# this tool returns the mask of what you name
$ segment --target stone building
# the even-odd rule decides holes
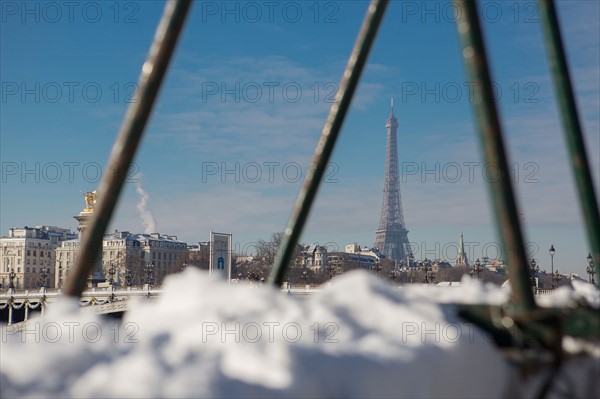
[[[26,226],[22,228],[10,228],[7,236],[0,237],[0,287],[9,289],[12,274],[12,284],[15,289],[35,289],[44,286],[51,288],[55,287],[55,249],[63,242],[77,236],[68,229],[51,226],[42,226],[30,227]]]

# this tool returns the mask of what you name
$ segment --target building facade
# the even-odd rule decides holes
[[[67,240],[73,239],[76,235],[68,229],[51,226],[44,226],[28,227],[14,228],[9,229],[8,235],[0,238],[0,286],[8,289],[11,285],[16,289],[35,289],[43,287],[55,288],[55,251],[58,245]]]
[[[316,244],[312,244],[302,248],[300,255],[300,262],[301,266],[311,269],[314,273],[327,273],[327,268],[328,258],[327,247]]]
[[[379,264],[377,257],[359,253],[337,252],[328,253],[328,269],[336,272],[333,274],[339,274],[353,269],[376,270]]]
[[[165,276],[169,274],[179,272],[182,270],[184,262],[187,262],[189,255],[188,247],[187,243],[178,240],[176,235],[162,235],[158,233],[150,234],[138,234],[135,239],[139,241],[140,245],[140,251],[143,252],[144,262],[152,267],[153,271],[155,284],[161,284]]]
[[[185,242],[179,241],[175,235],[162,235],[158,233],[146,234],[136,234],[125,231],[116,231],[104,236],[101,260],[102,275],[105,280],[112,280],[117,285],[134,285],[145,284],[150,280],[152,284],[160,285],[168,274],[180,272],[189,255],[188,246]],[[56,251],[56,264],[57,286],[61,287],[73,265],[75,254],[79,246],[79,240],[65,241]]]

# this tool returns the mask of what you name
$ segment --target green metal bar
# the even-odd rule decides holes
[[[388,0],[372,0],[369,6],[357,39],[343,75],[335,101],[332,105],[314,154],[312,160],[313,167],[309,168],[305,181],[298,195],[289,221],[282,238],[282,242],[269,276],[269,283],[281,286],[295,247],[300,237],[319,186],[353,96],[388,3]]]
[[[489,188],[495,212],[495,216],[503,248],[509,267],[509,278],[512,288],[512,302],[516,313],[529,311],[536,308],[531,287],[529,283],[529,275],[522,232],[518,216],[518,211],[512,186],[502,132],[492,90],[491,80],[484,43],[479,21],[477,6],[473,0],[455,0],[459,17],[457,26],[462,45],[462,52],[470,79],[476,83],[474,91],[474,109],[479,130],[479,134],[486,162],[497,166],[499,170],[499,178],[489,182]]]
[[[105,175],[101,182],[99,189],[100,200],[90,224],[82,236],[75,262],[74,268],[65,284],[65,295],[79,297],[85,287],[87,278],[91,271],[101,251],[103,237],[119,197],[128,169],[132,162],[151,112],[161,84],[191,4],[191,0],[171,0],[167,3],[156,33],[146,61],[143,65],[139,81],[139,92],[127,111],[121,130],[112,150],[107,170],[114,170],[115,173]]]
[[[540,16],[543,28],[547,53],[561,115],[565,135],[571,158],[571,165],[579,195],[580,206],[587,230],[592,256],[595,262],[596,274],[600,276],[600,216],[592,178],[586,153],[572,85],[571,81],[554,1],[550,0],[539,0]],[[596,284],[600,284],[600,280]]]

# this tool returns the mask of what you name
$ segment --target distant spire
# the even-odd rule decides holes
[[[389,124],[391,126],[393,125],[398,126],[397,120],[394,114],[394,99],[395,98],[391,97],[391,103],[390,101],[391,108],[391,112],[389,117],[387,121],[386,128]]]
[[[461,230],[461,234],[460,241],[458,251],[455,263],[456,266],[467,266],[469,265],[468,260],[464,246],[463,232]]]

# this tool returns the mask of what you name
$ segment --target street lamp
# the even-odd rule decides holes
[[[535,275],[538,271],[539,273],[539,266],[535,260],[536,259],[532,259],[529,266],[530,278],[530,284],[532,287],[536,287],[535,279]]]
[[[588,279],[591,284],[595,284],[595,281],[594,276],[596,272],[595,272],[593,259],[591,255],[591,253],[589,253],[587,257],[588,265],[586,269],[588,275]]]
[[[476,274],[478,280],[480,274],[483,270],[483,266],[482,266],[480,261],[479,258],[477,258],[472,268],[471,275],[472,277],[475,273]]]
[[[42,286],[43,288],[47,288],[47,278],[49,273],[49,269],[45,267],[42,267],[40,271],[41,272],[42,282]]]
[[[426,259],[423,263],[423,269],[425,272],[425,283],[430,284],[428,283],[433,282],[434,275],[430,261]]]
[[[63,268],[61,263],[59,266],[58,287],[60,289],[62,286],[62,278]]]
[[[557,269],[555,273],[552,274],[552,287],[554,290],[554,287],[560,285],[557,283],[559,283],[562,278],[562,277]]]
[[[114,276],[116,272],[116,270],[113,262],[110,262],[110,265],[108,270],[109,278],[109,285],[112,286],[114,285]]]
[[[182,272],[186,269],[188,265],[187,261],[184,261],[182,265],[181,270]]]
[[[9,287],[10,289],[14,289],[15,288],[14,283],[14,279],[16,275],[14,271],[14,267],[13,269],[12,265],[9,274]]]
[[[555,286],[554,281],[554,276],[553,261],[553,257],[555,253],[555,250],[553,245],[552,244],[549,250],[549,253],[551,257],[551,271],[552,281],[551,286],[553,290]]]
[[[147,263],[145,268],[146,282],[147,285],[151,285],[152,283],[152,276],[154,267],[154,263]]]
[[[125,278],[125,283],[127,287],[128,287],[132,286],[134,278],[134,276],[130,268],[127,268],[126,271],[124,278]]]
[[[307,284],[308,273],[305,269],[302,274],[302,275],[304,279],[305,285]]]

